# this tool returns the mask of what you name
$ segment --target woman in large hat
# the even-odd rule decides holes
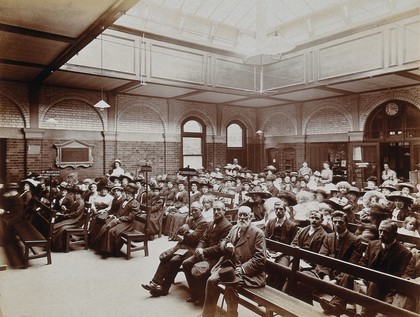
[[[253,213],[253,220],[255,225],[263,227],[265,224],[266,209],[265,211],[264,204],[265,200],[273,196],[270,193],[265,191],[259,186],[256,186],[245,195],[251,197],[251,199],[243,204],[243,206],[249,206]]]
[[[140,208],[140,205],[134,197],[138,187],[133,183],[128,183],[124,189],[126,196],[125,200],[116,214],[107,219],[100,232],[99,232],[97,240],[94,246],[97,252],[101,254],[102,256],[117,255],[123,244],[120,238],[122,232],[128,230],[132,230],[134,226],[134,222],[135,214],[139,212]]]
[[[397,190],[401,192],[401,195],[407,196],[411,196],[411,194],[416,192],[416,187],[410,183],[404,182],[402,183],[397,183],[395,186]]]
[[[64,220],[58,223],[54,224],[52,236],[52,249],[55,251],[63,251],[65,247],[65,233],[66,229],[80,227],[83,223],[83,216],[85,204],[82,197],[83,190],[76,186],[67,189],[74,194],[74,201],[66,213],[57,212],[57,216],[64,218]]]
[[[179,228],[185,221],[189,211],[188,206],[188,192],[185,188],[186,184],[186,180],[178,179],[177,181],[178,189],[175,195],[174,205],[166,209],[165,214],[167,215],[164,219],[163,229],[163,233],[167,235],[169,240],[176,240],[177,238],[176,234]]]
[[[33,179],[29,178],[25,179],[20,182],[23,184],[23,191],[21,195],[20,195],[24,203],[24,207],[25,209],[28,208],[30,200],[32,199],[33,195],[33,194],[39,183],[39,182]]]
[[[391,218],[394,220],[398,220],[403,221],[411,212],[410,207],[413,203],[414,201],[413,197],[402,194],[402,192],[398,191],[394,191],[389,195],[387,197],[388,200],[393,202],[394,204],[394,208],[392,209],[392,213]]]

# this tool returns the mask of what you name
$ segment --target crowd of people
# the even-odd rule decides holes
[[[89,246],[103,256],[118,255],[122,246],[120,235],[125,230],[140,229],[134,220],[137,215],[145,215],[141,205],[149,205],[151,214],[149,238],[153,239],[161,232],[176,244],[160,255],[160,263],[151,281],[141,285],[153,296],[167,296],[181,265],[192,295],[186,301],[203,306],[202,317],[215,316],[218,293],[217,284],[222,283],[226,286],[225,296],[229,316],[237,316],[238,287],[261,287],[266,284],[286,292],[290,292],[287,278],[267,269],[265,264],[267,260],[289,267],[291,256],[266,249],[265,239],[271,239],[394,275],[415,280],[420,277],[420,253],[414,244],[396,242],[396,233],[419,237],[418,226],[420,219],[420,199],[419,186],[398,178],[386,163],[380,181],[375,177],[368,177],[366,187],[358,188],[346,181],[333,182],[333,175],[329,162],[324,162],[322,171],[313,171],[305,161],[298,171],[280,172],[273,166],[267,166],[264,172],[256,173],[235,163],[216,167],[214,171],[197,170],[197,175],[189,179],[181,175],[158,175],[147,179],[140,173],[135,175],[124,170],[120,160],[115,160],[113,169],[107,175],[79,180],[75,172],[62,179],[49,180],[31,172],[20,184],[8,183],[4,185],[0,209],[3,231],[11,236],[10,224],[25,218],[33,196],[55,211],[52,244],[53,251],[62,251],[65,247],[64,233],[66,229],[81,226],[87,209],[91,214]],[[354,278],[332,269],[302,261],[301,270],[305,273],[328,282],[352,288]],[[338,314],[346,307],[344,299],[334,297],[331,301],[321,298],[321,305],[326,312]],[[371,296],[390,301],[390,289],[366,282],[366,293]],[[229,194],[232,198],[231,205],[238,215],[233,223],[226,218],[226,202],[215,193]],[[307,285],[300,285],[299,299],[311,303],[314,289]],[[404,307],[415,311],[420,309],[414,296],[404,301]],[[348,223],[358,224],[354,234],[348,230]],[[368,308],[358,312],[364,316],[374,316]]]

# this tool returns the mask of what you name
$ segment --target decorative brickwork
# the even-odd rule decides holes
[[[254,136],[256,131],[259,129],[255,127],[255,110],[252,108],[244,108],[229,106],[224,106],[222,110],[221,134],[225,136],[227,127],[230,122],[234,120],[238,120],[242,122],[245,126],[247,130],[247,136]]]
[[[178,110],[176,114],[171,123],[174,133],[180,134],[182,121],[188,117],[194,116],[200,118],[205,123],[206,127],[206,135],[213,135],[217,132],[216,125],[216,109],[215,105],[209,104],[199,104],[197,103],[174,100],[171,102],[171,106],[175,106]]]
[[[372,112],[381,104],[389,100],[395,99],[405,101],[410,103],[420,109],[420,89],[416,87],[411,88],[396,90],[392,90],[385,92],[381,92],[366,94],[361,96],[359,109],[360,113],[359,119],[361,129],[364,130],[367,119]]]
[[[277,112],[271,114],[263,123],[262,128],[263,133],[264,131],[264,136],[268,137],[275,136],[284,136],[297,135],[297,126],[296,120],[287,113],[277,111]]]
[[[119,131],[131,131],[144,132],[165,133],[168,129],[167,101],[160,98],[153,98],[139,97],[124,95],[120,95],[117,99],[118,108],[117,117],[118,125],[117,127]]]
[[[28,91],[26,86],[21,84],[11,83],[2,83],[0,86],[0,127],[15,127],[20,128],[25,127],[29,127],[29,121],[30,123],[29,114]]]

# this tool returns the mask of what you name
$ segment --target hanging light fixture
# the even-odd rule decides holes
[[[94,105],[95,108],[99,108],[101,112],[102,111],[107,108],[110,108],[110,106],[103,98],[103,37],[102,39],[103,35],[101,32],[100,41],[100,55],[101,73],[101,100]]]
[[[295,48],[295,44],[291,41],[287,41],[278,34],[277,30],[273,36],[267,39],[267,31],[268,29],[267,22],[268,0],[255,0],[256,4],[256,48],[251,54],[244,57],[243,62],[248,65],[261,66],[271,64],[280,61],[281,55]]]

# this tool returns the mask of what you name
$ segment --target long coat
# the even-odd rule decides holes
[[[339,243],[336,233],[334,232],[327,234],[324,240],[321,248],[319,254],[328,256],[334,258],[349,262],[352,256],[355,246],[356,236],[348,231],[340,240],[342,240]],[[316,271],[321,278],[325,275],[329,275],[331,279],[336,278],[340,275],[340,272],[327,267],[319,266],[316,267]]]
[[[389,248],[384,255],[380,255],[381,251],[381,240],[375,240],[370,242],[369,242],[364,256],[360,260],[359,264],[363,266],[396,276],[403,277],[406,275],[411,275],[411,272],[405,272],[411,260],[412,254],[407,248],[402,245],[397,241]]]
[[[324,239],[327,234],[323,228],[322,227],[318,227],[311,237],[309,234],[310,226],[306,226],[299,231],[292,242],[291,245],[298,246],[298,247],[306,249],[313,252],[318,252],[321,248]]]
[[[52,236],[52,243],[54,251],[60,251],[64,249],[65,245],[65,236],[64,234],[66,229],[72,228],[76,228],[81,226],[83,222],[83,217],[84,209],[85,205],[83,199],[80,198],[74,201],[70,207],[68,211],[64,216],[65,220],[58,223],[54,224]]]
[[[221,221],[216,224],[212,221],[209,225],[208,229],[204,236],[199,242],[197,248],[203,248],[203,254],[205,259],[213,259],[217,260],[212,264],[215,264],[219,258],[223,255],[221,252],[220,245],[221,241],[227,236],[231,229],[232,225],[227,219],[223,217]]]
[[[265,230],[265,234],[266,238],[275,240],[286,244],[290,244],[293,240],[296,235],[297,231],[298,233],[299,228],[296,223],[293,222],[288,219],[286,219],[275,235],[275,227],[277,220],[277,218],[273,218],[268,221]]]
[[[140,203],[135,199],[133,198],[129,200],[124,201],[115,217],[108,219],[102,227],[98,235],[97,241],[94,247],[97,251],[101,253],[105,253],[113,255],[117,255],[123,244],[120,238],[120,236],[123,231],[130,230],[133,228],[135,215],[140,209]],[[111,227],[112,223],[116,223],[117,224]]]
[[[263,231],[251,223],[238,239],[237,239],[240,226],[238,225],[233,226],[228,235],[221,243],[222,250],[224,250],[226,243],[231,242],[235,247],[232,255],[225,255],[221,257],[219,261],[214,267],[212,271],[214,272],[219,269],[221,264],[226,260],[230,260],[237,266],[241,266],[244,273],[242,277],[246,287],[261,287],[265,285],[265,278],[266,244]]]

